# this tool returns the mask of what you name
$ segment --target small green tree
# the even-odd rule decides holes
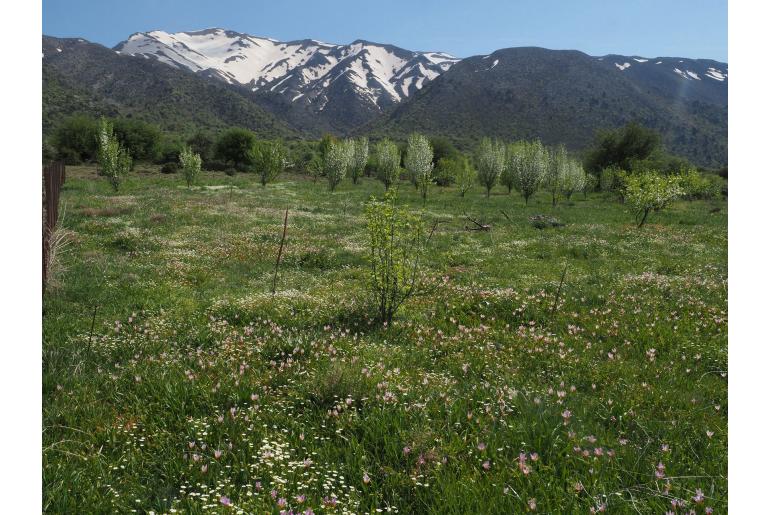
[[[315,153],[306,164],[306,168],[308,172],[313,179],[314,184],[319,177],[323,175],[323,168],[324,164],[321,156]]]
[[[405,159],[405,166],[411,177],[413,177],[416,184],[421,193],[422,198],[426,200],[428,188],[432,180],[433,162],[433,151],[430,143],[428,139],[420,134],[414,133],[409,136],[407,143],[407,147]]]
[[[401,155],[397,145],[386,138],[376,144],[373,154],[373,161],[379,180],[383,182],[386,192],[397,181],[399,176]]]
[[[254,144],[247,154],[247,158],[251,165],[251,170],[259,175],[261,184],[265,187],[268,182],[272,182],[280,173],[284,171],[287,165],[286,151],[281,141],[259,141]]]
[[[650,172],[640,174],[628,175],[625,180],[625,196],[627,204],[638,222],[638,227],[642,227],[646,221],[650,213],[662,210],[673,201],[684,194],[677,177],[665,176]]]
[[[370,270],[369,287],[378,311],[378,317],[381,322],[390,324],[399,307],[416,292],[419,285],[419,263],[425,244],[423,225],[419,219],[405,209],[396,207],[395,202],[395,194],[389,190],[381,202],[372,196],[366,207],[366,215],[369,238],[369,258]]]
[[[344,178],[347,172],[352,166],[355,150],[355,142],[351,140],[332,141],[327,149],[323,158],[323,169],[328,181],[330,191],[334,191],[336,187]]]
[[[113,133],[113,126],[107,119],[101,118],[97,135],[98,151],[99,175],[106,176],[109,180],[115,192],[118,191],[124,176],[130,171],[132,164],[131,158],[127,150],[122,147]]]
[[[355,140],[354,144],[353,157],[351,169],[351,177],[354,184],[358,184],[359,179],[364,175],[369,156],[369,139],[363,136]]]
[[[489,197],[492,188],[497,182],[505,166],[505,147],[501,142],[487,138],[483,138],[477,152],[477,160],[478,178],[480,182],[486,189],[486,196]]]
[[[202,162],[200,154],[193,152],[191,148],[185,146],[180,153],[179,158],[180,166],[189,189],[200,174]]]
[[[459,155],[453,159],[454,165],[453,175],[461,197],[464,197],[465,193],[473,186],[477,180],[477,173],[466,156],[462,155]]]

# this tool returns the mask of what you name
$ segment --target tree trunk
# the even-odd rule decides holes
[[[647,218],[650,211],[649,209],[648,209],[644,211],[644,213],[643,217],[641,220],[638,226],[638,228],[641,228],[645,222]]]

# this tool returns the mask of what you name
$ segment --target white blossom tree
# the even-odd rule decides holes
[[[666,177],[653,172],[643,172],[645,173],[628,175],[625,180],[625,199],[630,209],[638,221],[638,227],[642,227],[651,212],[656,212],[663,209],[675,199],[683,195],[684,191],[677,177]]]
[[[378,177],[384,184],[386,191],[397,181],[399,176],[401,155],[397,145],[389,139],[385,138],[376,145],[373,154],[373,158]]]
[[[501,142],[484,137],[477,152],[477,165],[479,182],[486,188],[487,197],[489,197],[491,189],[497,182],[505,166],[505,147]]]
[[[369,155],[369,141],[367,137],[363,136],[354,141],[354,146],[353,157],[350,171],[352,180],[354,184],[358,184],[358,180],[363,176]]]
[[[562,191],[569,160],[566,149],[562,144],[550,152],[550,158],[548,164],[544,181],[545,186],[552,196],[552,205],[555,206],[559,195]]]
[[[586,185],[587,177],[582,165],[580,162],[574,159],[569,159],[566,165],[561,187],[561,191],[568,201],[574,193],[578,191],[583,191]]]
[[[423,199],[426,199],[428,188],[431,182],[433,167],[433,150],[428,139],[420,134],[414,133],[408,137],[405,160],[405,167],[413,178],[417,186],[421,193]]]
[[[330,191],[334,191],[339,183],[343,180],[348,170],[352,169],[355,151],[355,144],[354,140],[349,140],[335,141],[331,142],[324,156],[323,169],[328,181]]]
[[[549,157],[547,150],[539,140],[529,142],[524,142],[513,145],[509,148],[507,165],[512,171],[513,179],[515,187],[525,199],[525,205],[528,205],[528,201],[538,190],[542,184],[548,167]]]

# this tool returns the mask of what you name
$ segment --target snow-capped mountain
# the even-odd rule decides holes
[[[334,45],[310,39],[286,42],[215,28],[198,31],[171,33],[160,31],[136,33],[114,48],[118,53],[153,58],[170,65],[216,77],[228,83],[246,87],[255,92],[278,94],[293,102],[312,104],[315,110],[322,111],[331,99],[330,90],[353,89],[363,102],[378,110],[401,101],[446,70],[460,59],[442,52],[415,52],[392,46],[358,40],[348,45]]]

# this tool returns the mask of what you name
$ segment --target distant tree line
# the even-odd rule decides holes
[[[111,153],[121,152],[122,169],[137,162],[149,162],[161,165],[164,173],[183,172],[189,185],[195,182],[199,170],[256,173],[264,186],[285,170],[307,174],[315,180],[324,177],[333,192],[343,180],[350,179],[356,185],[362,177],[377,177],[387,191],[403,179],[409,180],[425,200],[432,186],[444,187],[454,185],[462,197],[476,182],[483,187],[488,197],[496,186],[520,193],[526,205],[537,191],[549,192],[553,206],[561,199],[571,199],[576,192],[588,193],[594,191],[613,192],[624,202],[629,177],[648,174],[686,177],[688,196],[702,198],[714,195],[717,189],[726,195],[726,185],[713,174],[698,174],[688,161],[665,152],[658,132],[633,123],[614,130],[599,131],[593,144],[580,155],[570,154],[564,146],[547,147],[537,140],[506,143],[484,137],[470,154],[463,153],[447,139],[414,133],[401,143],[385,138],[371,143],[366,137],[340,139],[328,134],[316,141],[259,140],[252,131],[236,127],[213,133],[200,131],[186,137],[163,132],[156,125],[130,118],[120,118],[100,121],[86,116],[75,115],[65,120],[54,132],[43,152],[50,159],[59,159],[66,163],[103,162],[105,123],[109,125],[114,144]],[[726,179],[727,171],[725,167],[718,174]]]

